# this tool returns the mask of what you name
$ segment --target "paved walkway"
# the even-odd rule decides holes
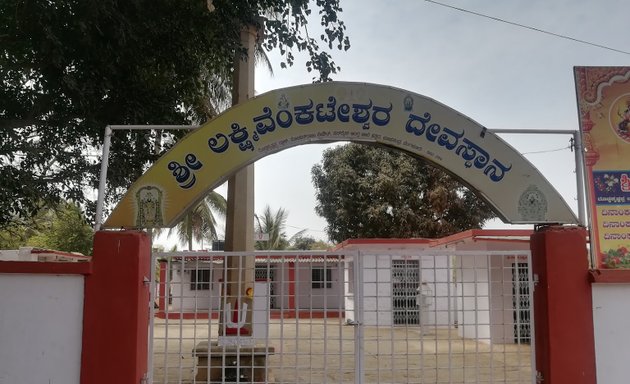
[[[425,329],[424,335],[418,326],[366,327],[362,328],[364,353],[364,383],[532,383],[530,346],[526,345],[502,344],[493,344],[457,337],[457,329]],[[301,320],[271,320],[267,344],[275,348],[275,354],[269,358],[269,383],[354,383],[356,373],[355,364],[356,328],[343,324],[343,319],[313,320]],[[212,335],[211,339],[216,339],[217,331],[216,321],[209,325],[207,320],[170,320],[167,327],[164,320],[156,319],[154,331],[154,383],[174,384],[179,383],[198,383],[194,378],[196,360],[191,356],[194,346]]]

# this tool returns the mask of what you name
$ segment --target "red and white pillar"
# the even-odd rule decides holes
[[[147,372],[150,283],[152,276],[150,257],[150,242],[146,233],[135,231],[102,231],[95,234],[92,264],[92,274],[86,276],[83,327],[83,335],[81,369],[81,384],[139,383]]]

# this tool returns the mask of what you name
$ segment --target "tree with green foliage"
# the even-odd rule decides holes
[[[142,0],[130,1],[108,0],[83,0],[29,1],[7,0],[0,3],[0,153],[0,229],[10,224],[17,217],[30,217],[43,207],[52,207],[64,199],[84,206],[89,217],[93,216],[95,205],[89,190],[97,187],[100,149],[105,126],[109,124],[200,124],[217,115],[218,108],[213,103],[218,93],[231,88],[234,61],[241,59],[244,51],[240,44],[240,32],[245,25],[258,25],[261,30],[259,45],[266,50],[279,49],[284,58],[281,67],[294,64],[294,52],[304,52],[308,57],[306,69],[315,73],[315,80],[326,81],[339,70],[329,52],[336,49],[345,50],[349,48],[345,24],[338,18],[341,11],[339,0],[319,0],[314,3],[304,0]],[[115,203],[135,179],[183,134],[164,131],[118,131],[113,137],[109,164],[107,204]],[[310,11],[317,12],[323,33],[311,37],[307,28]]]
[[[292,243],[289,248],[290,249],[301,250],[309,250],[313,249],[311,248],[317,241],[314,237],[308,236],[299,236],[295,238],[294,238]]]
[[[27,218],[20,218],[16,217],[11,221],[2,227],[0,229],[0,249],[17,249],[26,245],[29,239],[37,234],[48,216],[48,208],[37,212],[34,216]]]
[[[277,211],[273,212],[269,205],[266,205],[261,215],[257,214],[255,216],[255,231],[259,233],[264,233],[269,234],[269,241],[257,241],[255,244],[255,249],[260,250],[282,250],[287,249],[293,240],[295,238],[303,235],[306,230],[299,231],[291,237],[288,238],[285,231],[286,229],[286,223],[288,216],[288,212],[283,208],[279,208]]]
[[[0,229],[0,249],[17,249],[21,247],[29,246],[71,252],[78,252],[88,255],[92,253],[93,232],[80,209],[72,203],[63,202],[51,208],[42,209],[30,218],[16,218]]]
[[[447,173],[403,152],[385,148],[351,143],[346,145],[328,149],[324,152],[322,162],[312,167],[312,178],[316,191],[316,213],[327,220],[327,234],[332,241],[339,242],[352,238],[409,238],[414,237],[435,238],[482,226],[486,221],[495,216],[488,205]]]
[[[326,250],[331,248],[332,244],[327,243],[321,240],[318,240],[311,236],[300,235],[298,236],[294,236],[289,249],[296,250]]]

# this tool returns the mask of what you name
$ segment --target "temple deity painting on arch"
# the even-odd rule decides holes
[[[137,211],[136,226],[147,228],[159,227],[163,225],[162,210],[162,192],[159,188],[152,186],[145,186],[136,191],[136,203]]]

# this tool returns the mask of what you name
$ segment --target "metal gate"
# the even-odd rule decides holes
[[[155,383],[363,383],[533,383],[533,327],[525,325],[524,319],[533,319],[529,305],[533,291],[529,252],[462,251],[425,250],[400,252],[269,252],[259,253],[203,252],[165,253],[154,256],[160,277],[153,288],[155,307],[152,311],[149,383]],[[225,302],[222,293],[228,258],[254,257],[258,277],[268,280],[257,284],[254,290],[254,343],[243,340],[219,345],[219,332],[225,321],[239,323],[238,313],[221,319]]]

